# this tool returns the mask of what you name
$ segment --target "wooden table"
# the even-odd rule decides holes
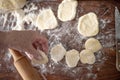
[[[104,46],[102,50],[100,51],[104,54],[102,56],[104,57],[101,59],[105,61],[101,61],[97,60],[95,64],[92,66],[93,68],[91,72],[97,75],[92,76],[91,74],[89,78],[86,77],[87,70],[83,70],[81,72],[77,72],[82,74],[77,74],[79,75],[79,79],[77,80],[120,80],[120,71],[119,73],[116,69],[115,62],[116,53],[115,55],[115,38],[113,35],[112,37],[108,39],[112,39],[112,41],[111,41],[105,38],[99,38],[100,42],[104,45],[105,44],[107,44],[107,41],[104,40],[108,40],[108,44],[109,43],[112,42],[113,42],[113,45],[109,47],[108,46]],[[74,26],[74,25],[80,16],[87,13],[91,11],[96,13],[98,15],[99,21],[102,19],[108,19],[112,22],[106,24],[106,26],[105,28],[101,27],[100,30],[100,34],[99,32],[98,36],[104,35],[108,36],[109,34],[105,33],[109,30],[113,30],[109,33],[115,35],[115,25],[114,20],[115,22],[114,11],[114,7],[117,6],[120,10],[120,1],[118,0],[116,1],[79,1],[78,9],[75,19],[67,23],[72,23],[70,24]],[[12,61],[12,59],[8,59],[11,61],[5,62],[6,56],[6,55],[1,53],[0,56],[0,80],[22,80],[21,78],[13,66]],[[56,73],[51,74],[49,73],[45,74],[46,78],[49,80],[74,80],[76,79],[71,76],[67,75],[61,75],[64,73],[58,71],[58,73],[54,74]],[[62,1],[60,0],[55,0],[57,1],[45,2],[41,3],[37,3],[37,4],[40,8],[42,7],[44,7],[53,6],[51,7],[55,9],[53,10],[56,16],[57,16],[57,14],[56,12],[58,4]],[[68,40],[72,38],[66,34],[67,35],[62,36],[63,40],[61,40],[61,43],[66,44],[68,46],[67,50],[74,48],[80,51],[84,48],[83,47],[73,46],[72,47]],[[83,68],[84,69],[84,66],[91,66],[89,65],[81,65],[80,61],[77,67],[77,68],[82,66]],[[72,30],[71,33],[76,34],[79,36],[76,31],[77,30]],[[59,24],[60,24],[64,25],[65,24],[58,20]],[[83,44],[85,42],[86,38],[82,40]],[[39,68],[36,67],[36,69],[40,71]],[[63,39],[67,36],[68,39]],[[80,9],[83,9],[83,12],[78,10],[82,10]],[[95,38],[98,38],[96,35]],[[51,42],[52,42],[51,38],[50,41]],[[46,33],[47,31],[43,32]],[[47,37],[50,38],[50,36]],[[71,25],[70,28],[72,27]],[[99,68],[97,67],[100,66]],[[11,67],[12,65],[12,69]],[[76,44],[77,46],[77,43]],[[64,61],[63,62],[64,64]],[[102,62],[104,63],[101,63]]]

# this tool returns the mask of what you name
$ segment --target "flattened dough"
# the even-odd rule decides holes
[[[71,50],[66,52],[66,57],[65,55],[66,62],[69,67],[76,67],[78,62],[80,58],[79,56],[79,52],[77,50],[73,49]]]
[[[96,52],[102,48],[102,46],[98,40],[94,38],[89,38],[85,43],[85,48],[91,50],[92,52]]]
[[[40,64],[44,64],[48,63],[48,57],[47,56],[43,51],[39,50],[39,54],[44,58],[40,60],[37,60],[33,58],[31,62],[32,62],[33,65]]]
[[[57,62],[62,60],[63,59],[65,54],[66,54],[66,51],[62,44],[58,44],[56,45],[51,49],[50,54],[53,61],[57,63]]]
[[[87,64],[85,63],[90,64],[94,64],[95,62],[95,56],[93,52],[89,50],[82,50],[80,53],[80,59],[83,64]]]
[[[52,29],[56,27],[57,27],[58,24],[53,12],[50,8],[48,9],[43,9],[38,16],[36,21],[36,25],[38,28],[39,29],[42,31],[46,29]]]
[[[62,21],[68,21],[74,19],[76,14],[76,9],[78,4],[77,0],[63,0],[61,4],[59,4],[58,11],[58,18]]]
[[[13,10],[22,8],[26,3],[26,0],[0,0],[0,9],[5,10]]]
[[[97,35],[99,31],[99,26],[98,28],[99,24],[98,22],[97,15],[95,13],[91,12],[87,14],[86,14],[79,18],[78,25],[78,30],[81,35],[88,37]]]

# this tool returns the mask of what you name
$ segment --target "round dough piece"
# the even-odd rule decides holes
[[[58,18],[62,21],[67,21],[71,20],[75,18],[76,10],[78,4],[77,0],[63,0],[61,4],[59,4],[58,11]]]
[[[39,54],[44,58],[41,60],[37,60],[33,58],[32,61],[31,61],[33,65],[40,64],[44,64],[48,63],[48,57],[47,56],[43,51],[39,50]]]
[[[95,62],[95,56],[93,52],[89,50],[82,50],[80,53],[80,59],[83,64],[87,64],[85,63],[90,64],[94,64]]]
[[[85,48],[91,50],[92,52],[96,52],[102,48],[102,46],[98,40],[94,38],[89,38],[85,43]]]
[[[66,51],[62,44],[58,44],[56,45],[52,48],[50,52],[52,60],[57,63],[57,62],[62,60],[63,59],[65,54],[66,54]]]
[[[69,67],[76,67],[78,62],[80,58],[79,56],[79,52],[77,50],[73,49],[71,50],[66,52],[66,57],[65,55],[66,62]]]
[[[78,30],[80,34],[86,37],[94,36],[98,34],[99,30],[99,26],[98,28],[99,24],[98,22],[97,15],[95,13],[91,12],[87,14],[82,16],[82,17],[79,18],[78,25]]]
[[[7,10],[13,10],[22,8],[26,3],[26,0],[0,0],[0,9],[1,9],[6,11]]]
[[[39,29],[42,31],[46,29],[52,29],[56,27],[57,27],[58,24],[53,12],[50,8],[48,9],[43,9],[38,16],[36,21],[36,25],[38,28]]]

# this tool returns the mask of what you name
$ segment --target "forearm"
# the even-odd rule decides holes
[[[7,32],[4,32],[0,31],[0,48],[4,48],[7,47],[7,37],[6,39],[7,35],[6,36]]]

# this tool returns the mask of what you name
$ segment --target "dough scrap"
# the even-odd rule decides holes
[[[40,60],[37,60],[33,58],[31,62],[33,65],[40,64],[44,64],[48,63],[48,57],[47,56],[43,51],[39,50],[39,54],[44,58]]]
[[[69,67],[76,67],[78,62],[80,58],[79,56],[79,52],[77,50],[73,49],[71,50],[66,52],[66,57],[65,55],[66,62]]]
[[[50,8],[48,9],[43,9],[38,16],[36,22],[36,26],[42,31],[46,29],[52,29],[56,27],[57,27],[58,24],[53,12]]]
[[[56,45],[52,48],[50,52],[51,58],[53,61],[57,63],[57,62],[62,60],[63,59],[65,54],[66,54],[66,51],[62,44],[58,44]]]
[[[61,4],[59,4],[58,9],[58,13],[57,11],[58,17],[61,21],[68,21],[74,19],[76,14],[76,9],[78,4],[77,0],[63,0]]]
[[[79,18],[78,25],[78,30],[80,34],[86,37],[94,36],[98,34],[99,30],[99,26],[98,28],[99,24],[98,22],[97,15],[95,13],[91,12],[87,14],[82,16],[82,17]]]
[[[26,0],[0,0],[0,9],[5,10],[5,11],[8,10],[13,10],[23,8],[23,6],[26,4]]]
[[[93,52],[89,50],[82,50],[80,53],[80,59],[83,64],[87,64],[85,63],[90,64],[94,64],[95,62],[95,56]]]
[[[98,40],[94,38],[89,38],[85,43],[85,48],[92,51],[92,52],[96,52],[102,48],[102,46]]]
[[[18,9],[23,8],[26,3],[26,0],[10,0],[12,3],[15,9]]]

